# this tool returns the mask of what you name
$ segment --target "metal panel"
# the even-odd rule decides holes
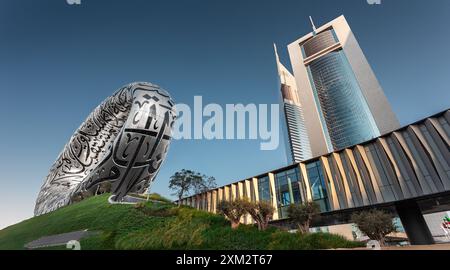
[[[329,156],[328,159],[328,164],[330,168],[331,174],[331,178],[334,182],[334,185],[336,189],[337,194],[341,208],[348,208],[350,203],[351,206],[352,204],[351,198],[349,199],[347,193],[345,189],[344,183],[343,183],[338,170],[334,159],[333,156]]]
[[[445,160],[444,156],[442,154],[439,150],[435,142],[432,138],[426,126],[424,125],[416,125],[418,126],[413,125],[411,128],[424,148],[425,152],[426,150],[427,157],[431,158],[430,163],[432,163],[433,167],[437,172],[440,179],[440,183],[442,184],[442,190],[450,190],[450,181],[447,172],[450,172],[449,166]],[[444,151],[446,149],[441,149]]]
[[[338,155],[339,155],[340,163],[342,164],[340,167],[341,175],[345,174],[346,181],[348,182],[349,191],[352,196],[355,206],[363,206],[362,197],[358,183],[356,179],[356,176],[350,164],[350,162],[347,156],[345,151],[341,151]]]
[[[428,183],[429,183],[433,193],[443,191],[443,185],[439,178],[437,173],[428,156],[423,146],[418,139],[414,131],[410,125],[403,134],[408,134],[408,137],[405,138],[407,142],[411,147],[413,152],[416,151],[415,157],[424,176]]]
[[[376,151],[378,155],[378,157],[381,163],[381,167],[380,170],[383,170],[386,177],[386,179],[392,190],[395,196],[396,201],[397,200],[401,200],[405,198],[399,182],[396,176],[395,169],[394,171],[393,165],[389,160],[389,158],[380,140],[381,139],[377,139],[375,143],[373,144]]]
[[[363,182],[361,175],[357,167],[356,161],[352,150],[350,149],[346,149],[345,151],[350,163],[351,167],[351,169],[355,175],[361,194],[363,205],[367,205],[370,204],[370,200],[367,193],[366,187]]]
[[[357,145],[356,148],[363,162],[362,162],[364,167],[367,171],[371,185],[375,194],[376,200],[377,203],[381,203],[385,201],[384,200],[375,176],[372,166],[366,153],[366,151],[364,147],[360,145]]]
[[[337,210],[341,209],[341,207],[339,203],[339,199],[337,193],[334,182],[334,180],[332,177],[331,170],[329,166],[327,156],[323,156],[319,159],[321,159],[322,166],[324,169],[324,175],[329,184],[329,190],[328,194],[330,201],[330,205],[332,209],[333,210]]]
[[[379,141],[381,148],[383,149],[387,156],[388,162],[390,162],[390,164],[394,171],[395,177],[393,174],[392,177],[396,179],[393,181],[398,181],[399,187],[400,187],[400,191],[403,197],[404,198],[408,198],[412,197],[412,195],[408,186],[402,174],[391,150],[388,145],[386,138],[380,138]]]
[[[346,206],[350,208],[358,205],[355,203],[355,200],[351,191],[350,192],[349,180],[348,180],[343,167],[342,161],[338,153],[333,153],[332,156],[334,160],[337,169],[335,173],[335,176],[339,177],[343,185],[345,194],[347,199],[348,206]]]

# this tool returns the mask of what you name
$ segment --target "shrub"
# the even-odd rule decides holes
[[[392,221],[391,215],[381,210],[371,210],[369,211],[365,211],[358,213],[352,214],[351,221],[356,224],[360,231],[367,235],[370,239],[379,241],[381,246],[385,246],[385,238],[388,234],[396,231],[396,228]]]
[[[80,191],[75,193],[71,198],[71,202],[74,203],[80,202],[90,197],[94,196],[94,193],[90,190],[86,190],[84,191]]]
[[[272,234],[272,239],[268,246],[268,249],[285,250],[308,250],[325,249],[346,248],[350,248],[361,247],[365,245],[360,242],[350,241],[342,236],[334,234],[326,233],[311,233],[307,234],[299,233],[290,233],[279,231]]]
[[[254,202],[250,202],[246,201],[245,204],[245,208],[246,212],[251,215],[253,219],[257,224],[259,230],[263,230],[267,229],[270,220],[272,219],[275,208],[268,202],[264,201]]]
[[[165,204],[159,205],[161,204],[156,204],[144,202],[138,202],[140,203],[136,203],[133,207],[147,216],[160,217],[169,217],[177,215],[179,208],[174,208],[169,205]]]
[[[111,192],[112,186],[111,182],[107,181],[100,183],[98,186],[97,190],[96,195],[102,194],[109,193]]]
[[[309,233],[310,224],[314,216],[320,213],[320,209],[318,204],[314,202],[307,202],[302,204],[292,204],[289,206],[287,211],[290,219],[296,226],[300,232],[305,233]]]
[[[161,195],[157,193],[152,193],[148,195],[148,199],[151,200],[163,202],[170,203],[172,203],[172,200],[169,199],[164,197]]]
[[[240,220],[242,216],[246,213],[246,202],[242,200],[235,200],[231,202],[227,201],[223,201],[219,202],[218,207],[218,211],[223,215],[229,219],[231,223],[231,227],[234,229],[238,228],[240,224]]]

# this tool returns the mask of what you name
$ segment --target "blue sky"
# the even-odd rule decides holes
[[[2,120],[0,143],[0,228],[32,216],[36,196],[50,167],[74,131],[98,104],[122,85],[135,81],[149,81],[166,88],[177,102],[192,104],[194,95],[203,95],[203,103],[278,103],[277,75],[272,43],[277,43],[281,59],[289,67],[286,45],[310,31],[308,16],[312,15],[318,26],[340,15],[345,15],[379,80],[396,114],[403,125],[448,108],[450,103],[450,52],[447,47],[450,42],[450,1],[382,0],[382,5],[368,5],[365,0],[322,0],[306,1],[226,0],[153,1],[135,0],[83,0],[80,6],[67,5],[65,0],[2,0],[0,4],[0,113]],[[171,194],[167,188],[170,175],[183,168],[193,169],[216,177],[219,185],[242,179],[285,165],[284,146],[274,151],[260,151],[259,141],[173,141],[168,157],[152,190],[167,196]]]

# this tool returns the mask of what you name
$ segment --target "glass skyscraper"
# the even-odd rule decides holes
[[[344,148],[371,139],[380,135],[379,131],[371,113],[354,74],[343,51],[338,50],[329,53],[311,62],[307,67],[308,73],[313,91],[316,104],[320,108],[324,129],[328,131],[327,138],[327,142],[332,148],[329,150],[335,150]]]
[[[370,66],[344,17],[344,15],[318,28],[313,25],[313,31],[288,45],[288,49],[293,71],[293,76],[281,65],[277,55],[277,62],[282,88],[288,86],[290,91],[282,91],[284,103],[288,135],[291,153],[308,153],[300,158],[292,158],[293,162],[301,161],[359,144],[399,128],[400,126]],[[292,117],[294,110],[285,109],[291,104],[298,106],[299,116]]]

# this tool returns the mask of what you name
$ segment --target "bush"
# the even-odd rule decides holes
[[[272,234],[272,240],[268,246],[269,249],[284,250],[308,250],[325,249],[346,248],[350,248],[361,247],[365,245],[360,242],[356,242],[348,240],[342,236],[328,233],[312,233],[308,234],[298,233],[290,233],[278,231]]]
[[[364,211],[359,213],[352,214],[351,221],[356,224],[360,231],[367,235],[370,239],[379,241],[381,246],[385,246],[385,238],[388,234],[396,231],[396,228],[392,221],[391,215],[383,211],[379,210],[372,210],[368,211]]]
[[[314,216],[320,213],[320,208],[318,204],[314,202],[307,202],[302,204],[291,204],[287,209],[288,215],[291,220],[296,226],[300,232],[305,233],[309,233],[310,224]]]
[[[246,204],[247,202],[238,199],[231,202],[227,201],[220,201],[217,208],[218,208],[219,213],[220,213],[230,220],[232,229],[235,229],[239,227],[241,218],[246,212]]]
[[[103,182],[98,185],[96,195],[102,194],[109,193],[111,192],[112,186],[111,182],[107,181]]]
[[[245,208],[246,212],[251,215],[253,219],[257,224],[259,230],[266,230],[269,224],[269,222],[272,218],[275,210],[273,206],[268,202],[264,201],[252,202],[245,201]]]
[[[94,193],[90,190],[86,190],[84,191],[80,191],[74,194],[71,198],[71,203],[75,203],[80,202],[90,197],[94,196]]]
[[[157,193],[152,193],[148,195],[148,198],[151,200],[163,202],[169,203],[173,203],[171,202],[173,201]]]
[[[139,211],[147,216],[158,217],[167,217],[176,216],[179,210],[179,208],[174,208],[169,205],[165,204],[162,205],[144,202],[138,202],[140,203],[136,203],[133,207]]]

